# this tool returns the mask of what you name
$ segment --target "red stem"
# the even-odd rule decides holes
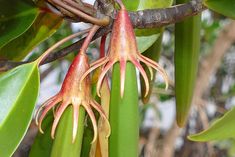
[[[116,0],[116,2],[120,5],[121,9],[125,9],[125,7],[122,1],[123,0]]]
[[[103,58],[105,55],[105,47],[106,37],[107,35],[106,34],[101,37],[100,51],[100,58]]]
[[[100,27],[101,26],[95,25],[94,25],[89,32],[86,38],[85,39],[85,40],[82,45],[80,49],[80,53],[85,53],[93,37],[96,32]]]
[[[39,8],[41,12],[52,13],[54,14],[54,12],[52,12],[49,8],[45,7],[41,7]]]

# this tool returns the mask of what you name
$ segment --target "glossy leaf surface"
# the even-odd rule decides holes
[[[235,138],[235,127],[234,123],[235,115],[235,107],[229,111],[222,117],[215,121],[208,129],[201,132],[200,133],[188,136],[188,140],[189,139],[193,141],[199,141],[204,142],[214,140],[221,140],[229,138]]]
[[[139,29],[135,31],[136,33],[136,38],[139,52],[143,52],[145,51],[152,46],[155,41],[159,38],[160,34],[160,29]]]
[[[7,59],[12,60],[21,60],[31,52],[34,47],[54,33],[58,28],[61,25],[62,19],[56,15],[55,14],[42,12],[38,16],[31,27],[24,33],[22,35],[8,43],[8,44],[1,48],[0,49],[0,56]]]
[[[30,0],[0,0],[0,33],[1,31],[0,40],[0,48],[12,40],[16,38],[22,34],[30,27],[37,16],[38,12],[38,10],[35,6],[33,2]]]
[[[206,6],[214,11],[229,17],[235,19],[235,1],[233,0],[204,0],[204,3]]]
[[[22,65],[12,70],[7,72],[0,75],[0,130],[0,151],[1,157],[9,157],[15,150],[25,134],[30,123],[38,94],[39,86],[39,74],[37,65],[36,61],[28,64]]]

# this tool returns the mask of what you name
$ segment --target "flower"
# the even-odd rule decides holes
[[[89,67],[87,54],[80,52],[76,57],[72,63],[65,78],[62,86],[60,92],[45,102],[38,110],[36,114],[36,123],[39,127],[40,132],[43,133],[41,126],[43,120],[50,109],[55,109],[54,119],[51,132],[51,137],[54,139],[56,128],[61,117],[65,110],[69,105],[73,105],[73,125],[72,138],[72,142],[74,142],[76,137],[78,125],[79,109],[82,105],[90,117],[93,126],[94,132],[93,143],[97,138],[97,124],[95,116],[91,108],[93,108],[98,111],[102,118],[107,122],[109,127],[110,132],[110,128],[108,120],[101,106],[93,99],[91,95],[90,84],[90,80],[91,79],[87,78],[80,84],[81,77]],[[39,116],[40,112],[42,114]]]
[[[158,71],[162,75],[164,79],[166,84],[166,88],[168,88],[168,77],[165,71],[159,64],[152,60],[144,56],[138,51],[137,44],[133,28],[130,19],[126,10],[123,4],[119,1],[121,8],[116,17],[114,23],[111,36],[110,43],[108,51],[107,56],[100,59],[92,63],[90,68],[83,75],[81,80],[87,77],[88,74],[98,67],[102,67],[102,72],[99,77],[97,84],[97,93],[100,97],[100,89],[105,75],[112,67],[115,63],[120,62],[120,94],[122,98],[124,91],[125,80],[126,64],[128,61],[132,63],[136,66],[143,78],[145,82],[146,89],[145,96],[147,96],[149,89],[149,82],[146,73],[143,68],[139,62],[145,63],[150,71],[151,79],[153,74],[152,68]]]

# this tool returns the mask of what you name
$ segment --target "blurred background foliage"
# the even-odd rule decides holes
[[[215,58],[214,62],[219,62],[219,67],[209,67],[215,70],[206,82],[202,82],[207,86],[202,92],[202,96],[199,101],[199,105],[194,101],[189,120],[185,128],[181,129],[176,126],[175,122],[175,115],[174,82],[172,81],[173,86],[165,92],[161,87],[164,87],[163,80],[157,76],[149,103],[144,105],[140,102],[140,113],[141,117],[140,126],[139,156],[142,157],[203,157],[235,157],[235,140],[233,139],[204,143],[192,142],[187,139],[187,135],[201,131],[208,127],[210,123],[222,115],[234,106],[235,102],[235,52],[234,40],[230,47],[224,54],[222,58]],[[207,60],[207,56],[210,56],[213,52],[214,47],[219,46],[214,44],[224,27],[232,21],[222,16],[209,10],[202,12],[201,47],[199,71],[204,75],[208,75],[208,69],[201,68],[202,62],[210,65],[211,60]],[[38,106],[47,98],[58,90],[65,75],[69,65],[76,51],[67,56],[54,62],[41,67],[41,88]],[[174,80],[174,26],[172,25],[165,28],[163,39],[162,50],[160,59],[160,63],[166,70],[169,75],[171,80]],[[71,23],[64,21],[56,33],[52,35],[49,39],[43,42],[28,55],[26,59],[33,60],[39,56],[49,47],[59,40],[73,32],[76,32],[84,26]],[[14,157],[25,157],[28,153],[38,128],[32,123],[27,135],[14,155]],[[88,51],[91,60],[98,58],[98,42],[94,42]],[[198,79],[203,76],[198,75]],[[196,86],[196,89],[201,86]]]

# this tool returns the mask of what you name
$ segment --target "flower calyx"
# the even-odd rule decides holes
[[[51,109],[55,110],[53,123],[51,133],[51,137],[54,139],[56,129],[60,119],[65,110],[69,105],[73,105],[73,123],[72,138],[72,142],[74,142],[76,138],[78,126],[79,112],[79,108],[82,106],[88,114],[91,120],[93,126],[94,132],[93,143],[97,138],[98,133],[97,128],[97,124],[95,116],[92,109],[95,109],[101,116],[109,124],[108,120],[101,106],[92,98],[91,94],[90,79],[86,77],[81,83],[81,76],[89,69],[88,58],[86,54],[81,51],[75,58],[72,63],[65,78],[60,91],[54,96],[47,100],[38,110],[36,114],[36,123],[39,127],[39,132],[43,133],[41,126],[42,122],[46,115]],[[109,134],[106,136],[109,136],[110,132],[109,130]],[[110,125],[109,128],[110,131]]]
[[[106,56],[92,63],[90,68],[85,73],[82,77],[82,79],[86,78],[88,74],[98,67],[102,67],[102,71],[99,77],[97,84],[97,93],[100,97],[100,89],[104,78],[106,74],[112,67],[115,63],[120,62],[120,94],[123,98],[125,82],[126,64],[128,62],[130,62],[136,66],[143,78],[146,86],[145,96],[147,96],[149,91],[149,81],[146,73],[140,63],[141,62],[147,65],[151,75],[151,79],[153,74],[152,69],[154,69],[160,73],[164,79],[166,86],[166,90],[168,87],[168,77],[165,71],[159,64],[152,60],[144,56],[138,51],[137,44],[134,31],[127,11],[124,6],[120,0],[116,0],[118,4],[119,4],[121,8],[118,13],[114,21],[110,42],[109,48]]]

